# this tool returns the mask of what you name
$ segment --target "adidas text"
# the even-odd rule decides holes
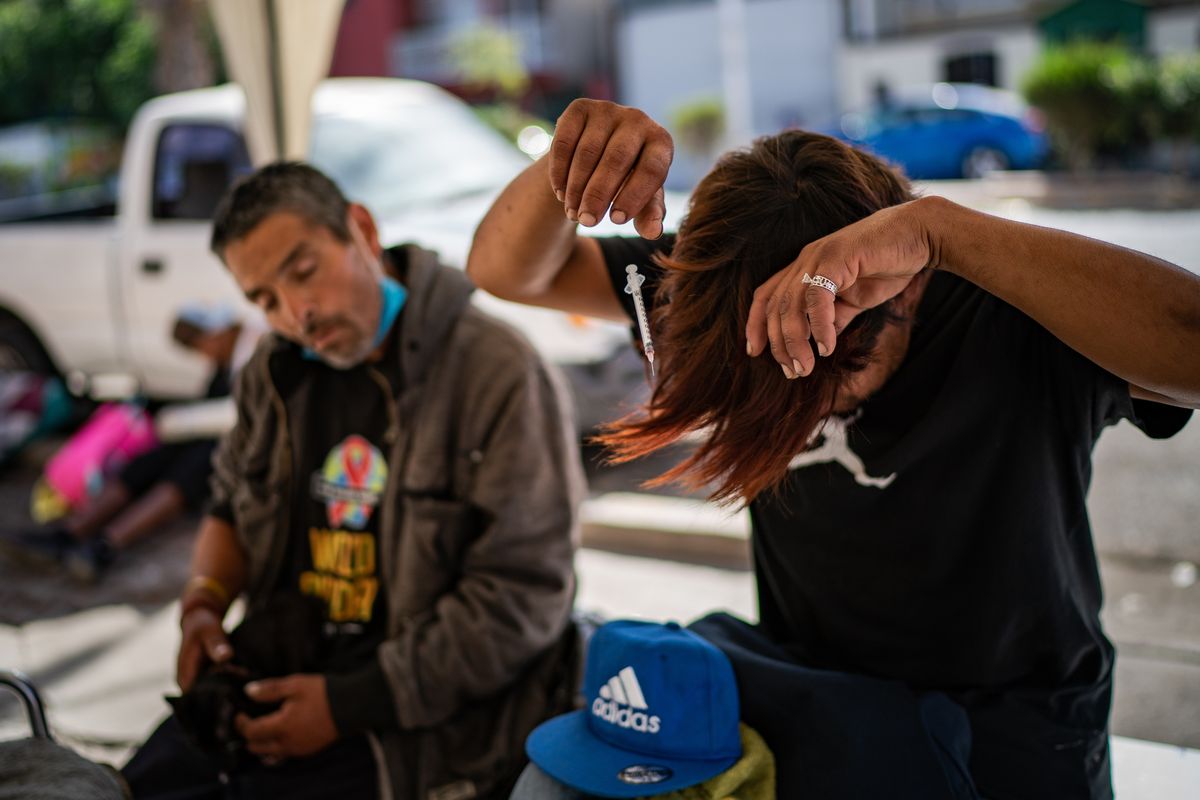
[[[592,714],[608,722],[618,726],[640,732],[655,734],[659,732],[661,724],[660,716],[652,715],[620,705],[614,701],[607,701],[597,696],[592,705]]]

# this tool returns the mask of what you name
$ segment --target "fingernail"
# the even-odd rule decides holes
[[[574,209],[567,208],[566,211],[566,215],[569,220],[573,222],[579,222],[579,217],[577,211]]]
[[[564,202],[564,194],[562,190],[555,189],[555,194],[556,197],[559,202]]]
[[[793,380],[796,376],[789,367],[785,365],[781,365],[782,370],[788,380]]]
[[[230,646],[226,644],[218,644],[214,649],[214,653],[217,658],[226,658],[233,654]]]
[[[245,692],[247,695],[252,697],[257,694],[260,690],[260,684],[257,682],[250,682],[245,685]]]
[[[793,359],[793,363],[792,361],[794,372],[798,375],[805,375],[806,373],[798,359]]]
[[[822,342],[818,342],[818,350],[821,356],[828,356],[828,349],[826,345]]]
[[[748,339],[746,346],[747,356],[753,356],[753,348],[751,343]]]
[[[579,222],[585,226],[590,227],[596,224],[596,219],[594,215],[589,212],[585,212],[579,215]]]
[[[610,213],[610,218],[613,223],[620,225],[625,223],[628,219],[625,213],[620,211],[615,210]]]

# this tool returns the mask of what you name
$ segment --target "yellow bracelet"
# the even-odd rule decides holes
[[[222,605],[228,606],[230,602],[230,594],[223,584],[211,577],[202,575],[197,575],[190,578],[185,587],[183,594],[184,599],[194,591],[201,590],[206,591],[216,597]]]

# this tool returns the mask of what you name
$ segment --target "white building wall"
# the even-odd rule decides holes
[[[710,4],[655,7],[624,18],[617,27],[617,95],[620,102],[640,108],[656,120],[666,124],[677,105],[699,98],[719,95],[721,85],[718,52],[719,42],[714,10]]]
[[[969,30],[909,37],[893,40],[847,43],[841,48],[837,72],[840,78],[840,97],[843,110],[863,108],[873,103],[876,84],[881,82],[893,89],[944,80],[946,59],[971,53],[990,52],[997,56],[997,81],[1000,88],[1019,90],[1022,78],[1033,64],[1041,50],[1040,40],[1033,26],[1011,26],[1006,28]]]
[[[1182,8],[1155,12],[1149,16],[1146,45],[1150,52],[1160,56],[1179,53],[1193,53],[1200,49],[1200,8]]]
[[[842,33],[838,0],[755,0],[744,4],[749,80],[751,87],[751,126],[755,136],[775,132],[787,126],[824,124],[837,114],[837,52]],[[710,0],[630,10],[617,24],[618,101],[640,108],[668,127],[677,107],[697,99],[720,98],[722,91],[719,35],[716,4]],[[707,167],[707,163],[692,163],[682,153],[673,172],[673,181],[678,189],[692,184]]]

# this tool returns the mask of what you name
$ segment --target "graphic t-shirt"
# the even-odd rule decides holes
[[[1127,418],[1152,437],[1171,436],[1186,423],[1191,411],[1131,400],[1126,383],[1079,355],[1023,313],[966,281],[940,271],[932,276],[917,312],[909,349],[900,367],[880,391],[848,417],[829,419],[806,452],[796,454],[780,494],[764,496],[750,503],[761,624],[769,636],[811,666],[902,680],[915,689],[943,689],[969,708],[975,739],[972,767],[984,796],[1033,796],[1023,780],[1046,786],[1084,765],[1091,775],[1058,782],[1075,796],[1106,796],[1108,783],[1106,735],[1114,652],[1100,626],[1101,587],[1085,501],[1091,474],[1091,451],[1102,429]],[[600,239],[615,292],[633,319],[632,298],[623,292],[626,264],[634,263],[648,277],[642,291],[649,306],[662,273],[649,256],[674,244],[670,236],[657,241]]]
[[[381,360],[341,371],[316,360],[307,360],[298,384],[286,399],[294,460],[293,500],[288,550],[278,587],[281,592],[301,592],[321,599],[325,608],[322,672],[327,675],[331,707],[340,730],[370,728],[389,720],[390,696],[375,654],[387,634],[386,599],[380,569],[380,516],[390,468],[388,435],[394,423],[394,400],[400,380],[394,340]]]

